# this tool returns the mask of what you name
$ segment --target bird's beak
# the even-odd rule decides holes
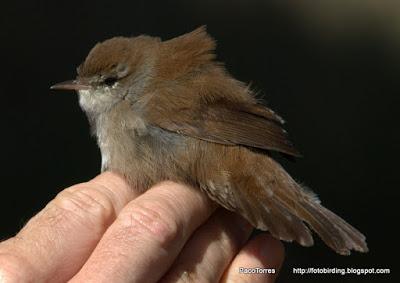
[[[89,83],[82,80],[76,79],[78,80],[63,81],[65,82],[58,83],[51,86],[50,89],[55,90],[77,90],[75,91],[83,90],[87,90],[91,88],[91,87]]]

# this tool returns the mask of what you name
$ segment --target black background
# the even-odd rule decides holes
[[[286,259],[279,282],[314,282],[380,282],[393,279],[396,272],[394,261],[398,244],[396,207],[398,184],[398,159],[399,131],[397,118],[400,62],[400,29],[396,30],[390,21],[396,18],[392,9],[380,9],[378,13],[365,2],[364,7],[338,7],[311,6],[295,3],[278,4],[271,1],[244,1],[129,1],[125,3],[113,1],[31,1],[2,3],[0,30],[1,34],[1,159],[2,163],[1,180],[0,237],[4,239],[16,233],[28,219],[38,211],[64,187],[90,179],[99,172],[100,156],[94,140],[90,137],[86,118],[79,108],[76,95],[68,92],[56,93],[49,90],[51,84],[74,77],[76,69],[94,43],[116,35],[130,36],[144,33],[167,39],[189,31],[205,23],[218,44],[218,59],[226,63],[228,69],[237,79],[252,83],[254,89],[262,93],[268,104],[288,121],[287,128],[292,139],[304,156],[294,163],[284,160],[284,165],[292,175],[318,193],[324,205],[336,212],[362,231],[367,237],[370,250],[368,254],[355,253],[348,257],[338,256],[318,240],[314,248],[302,248],[295,244],[286,244]],[[292,275],[293,267],[318,267],[391,268],[392,275],[347,276],[333,275]]]

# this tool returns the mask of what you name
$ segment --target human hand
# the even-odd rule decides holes
[[[135,193],[121,177],[114,173],[107,172],[86,183],[76,185],[64,190],[41,211],[29,221],[16,236],[0,243],[0,282],[8,282],[90,282],[274,282],[276,274],[239,274],[239,267],[275,268],[277,273],[282,263],[284,255],[282,244],[267,234],[261,234],[248,241],[253,228],[238,215],[216,207],[205,195],[198,190],[170,182],[164,182],[155,186],[142,195]]]

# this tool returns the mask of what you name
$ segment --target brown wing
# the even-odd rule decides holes
[[[282,127],[283,120],[272,111],[265,107],[258,104],[250,104],[236,105],[230,102],[224,101],[213,102],[212,104],[204,104],[198,107],[179,106],[179,102],[175,104],[170,102],[170,103],[159,105],[156,111],[152,111],[146,115],[149,123],[167,130],[204,140],[217,143],[229,145],[241,145],[268,150],[276,151],[295,156],[300,156],[299,152],[295,149],[287,137],[286,131]]]

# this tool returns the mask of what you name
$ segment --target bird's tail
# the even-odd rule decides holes
[[[252,166],[244,165],[243,169],[237,176],[231,175],[224,180],[222,188],[227,188],[227,183],[231,184],[230,194],[222,193],[228,190],[212,190],[207,193],[215,200],[228,209],[238,212],[257,228],[263,230],[267,230],[276,238],[287,241],[295,241],[304,246],[312,246],[314,241],[308,226],[317,233],[326,244],[338,253],[344,255],[349,255],[351,250],[362,252],[368,252],[365,236],[340,217],[321,205],[317,197],[309,190],[304,188],[295,182],[285,170],[276,162],[272,159],[263,157],[253,161]],[[252,171],[244,169],[251,167]],[[258,164],[255,167],[256,160]]]
[[[292,205],[287,205],[285,208],[292,212],[297,217],[308,224],[321,238],[327,245],[340,254],[345,255],[349,255],[351,250],[362,252],[367,252],[368,249],[365,236],[340,217],[320,204],[318,199],[302,188],[299,188],[300,196],[298,204]]]
[[[309,230],[304,222],[317,233],[326,244],[338,253],[344,255],[349,255],[351,250],[362,252],[368,252],[365,236],[340,217],[321,205],[317,197],[310,191],[302,187],[293,180],[280,166],[271,159],[274,163],[276,169],[274,181],[269,180],[265,183],[259,183],[264,187],[257,191],[264,192],[258,195],[253,195],[253,205],[243,211],[245,216],[249,215],[248,219],[260,229],[269,230],[271,234],[278,238],[289,241],[295,240],[300,244],[304,246],[309,246],[313,245],[313,239]],[[261,217],[255,217],[260,212]]]

